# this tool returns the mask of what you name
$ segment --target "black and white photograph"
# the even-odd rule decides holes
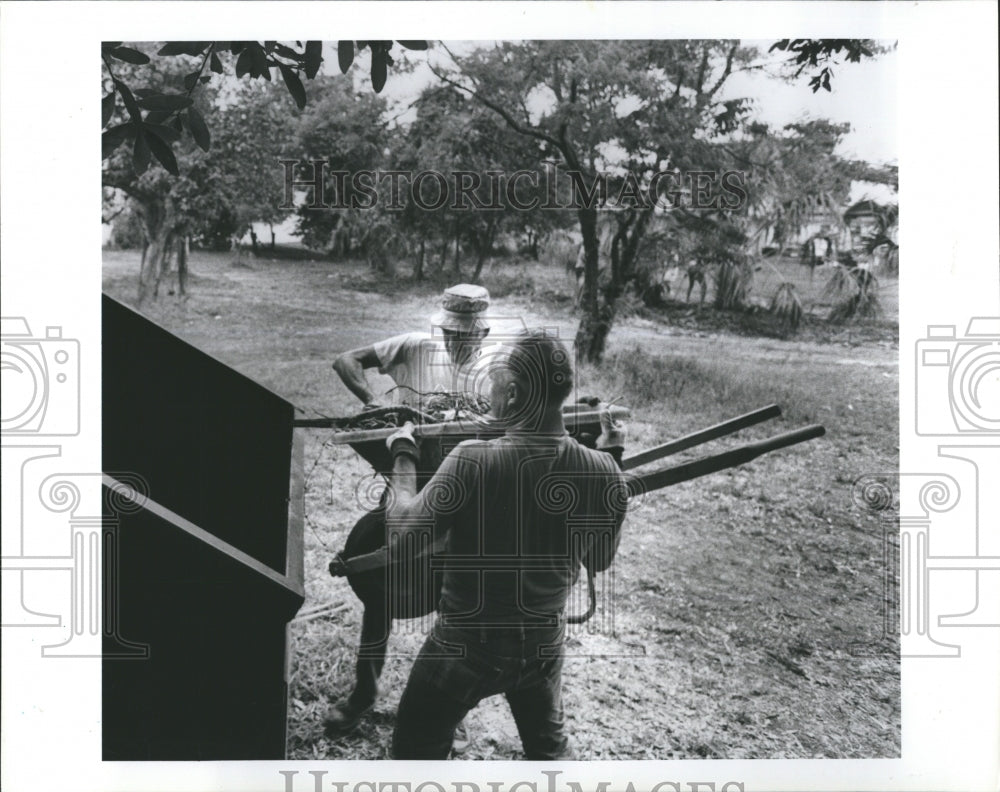
[[[104,469],[144,472],[150,500],[169,509],[167,488],[178,488],[175,512],[238,547],[270,530],[301,550],[305,598],[288,627],[287,757],[307,759],[596,759],[890,757],[899,755],[899,644],[894,635],[896,571],[884,563],[897,544],[859,494],[845,500],[858,471],[897,469],[898,270],[893,41],[860,40],[492,41],[104,42],[103,202],[108,238],[104,251]],[[267,679],[249,662],[230,702],[219,692],[219,717],[229,721],[249,685],[262,693],[231,729],[205,711],[209,690],[188,697],[173,688],[174,667],[157,668],[152,614],[122,612],[121,637],[152,644],[153,661],[104,660],[105,758],[262,758],[236,736],[264,749]],[[247,397],[193,375],[181,353],[143,356],[147,320],[294,404],[290,427],[270,446],[260,430],[288,416],[243,415]],[[268,482],[258,457],[287,455],[293,431],[302,435],[301,519],[283,526],[289,462]],[[216,616],[265,650],[260,615],[238,596]],[[583,497],[618,481],[637,490],[612,509]],[[386,548],[391,534],[402,544],[431,541],[420,562]],[[196,671],[210,689],[238,674],[226,663]],[[188,721],[195,708],[216,748],[199,747]],[[404,494],[432,531],[407,524]],[[503,379],[513,388],[516,420],[507,420]],[[127,528],[121,538],[123,576],[132,562]],[[809,114],[824,103],[855,121]],[[162,712],[140,694],[150,688],[165,694]],[[186,579],[184,547],[168,573]],[[163,439],[134,431],[146,415]],[[179,595],[163,582],[165,606],[173,612]],[[156,604],[148,569],[137,586]],[[607,543],[615,558],[594,559],[595,543]],[[205,650],[208,636],[177,636]]]
[[[39,668],[36,687],[76,709],[68,718],[43,705],[4,707],[5,734],[87,736],[75,749],[88,789],[416,789],[495,790],[987,788],[996,768],[996,662],[1000,569],[991,479],[998,465],[1000,297],[996,242],[996,75],[996,11],[976,2],[880,15],[857,3],[816,3],[828,16],[807,21],[806,4],[730,3],[740,16],[723,23],[716,4],[625,4],[621,21],[607,4],[553,3],[520,26],[503,15],[525,4],[481,4],[493,24],[469,21],[473,4],[295,4],[288,19],[269,3],[208,3],[209,20],[180,19],[155,2],[156,25],[129,4],[95,4],[101,15],[61,57],[12,40],[16,4],[4,3],[4,137],[34,128],[42,180],[49,150],[79,169],[58,206],[43,209],[37,184],[21,206],[25,164],[5,150],[3,357],[5,700],[16,668]],[[69,71],[84,89],[42,105],[31,127],[14,120],[36,89],[12,72],[39,57],[37,85],[55,86]],[[43,788],[69,768],[28,768],[25,753],[4,788]],[[960,43],[931,44],[937,17],[965,25],[969,66],[956,65]],[[928,702],[965,683],[966,716]],[[28,238],[13,221],[31,207],[53,213]],[[53,251],[76,250],[85,278],[65,274]],[[966,739],[937,737],[949,722],[979,724]],[[754,17],[778,6],[794,12],[787,26]],[[57,143],[61,113],[73,117],[73,143]],[[948,180],[929,151],[948,152],[956,188]],[[361,39],[375,30],[424,38]],[[417,5],[433,6],[443,19],[418,19]]]

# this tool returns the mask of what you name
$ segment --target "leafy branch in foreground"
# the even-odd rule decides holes
[[[303,78],[313,80],[324,62],[322,41],[295,42],[294,46],[276,41],[222,42],[166,42],[153,57],[187,56],[201,59],[198,67],[183,76],[183,92],[167,92],[151,88],[134,88],[117,72],[120,63],[140,68],[152,63],[151,55],[119,42],[102,42],[102,59],[111,82],[111,90],[102,98],[102,159],[107,159],[122,144],[129,142],[133,145],[132,162],[136,175],[142,175],[154,157],[172,176],[180,175],[173,147],[186,130],[201,149],[207,152],[211,145],[211,135],[204,117],[194,106],[193,93],[201,85],[210,81],[211,73],[224,74],[230,63],[236,77],[271,81],[276,70],[297,107],[302,110],[308,103]],[[338,64],[342,73],[346,73],[354,62],[356,53],[367,48],[371,53],[371,78],[373,90],[378,94],[385,85],[389,66],[396,65],[391,53],[393,41],[338,41]],[[128,121],[109,127],[119,98],[127,111]],[[427,41],[398,41],[404,49],[427,50]]]
[[[871,58],[886,48],[873,40],[857,39],[781,39],[770,46],[769,53],[776,50],[791,53],[790,63],[797,67],[794,73],[795,78],[800,76],[805,69],[822,67],[810,77],[809,84],[814,93],[821,88],[827,91],[831,91],[832,68],[827,63],[836,63],[842,56],[847,62],[858,63],[864,58]]]

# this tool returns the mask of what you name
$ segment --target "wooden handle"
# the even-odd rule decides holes
[[[753,443],[715,455],[705,457],[673,467],[639,476],[628,477],[628,485],[630,497],[680,483],[729,468],[746,463],[764,454],[825,435],[825,428],[821,425],[812,425],[761,441]]]
[[[781,409],[776,403],[768,406],[720,423],[634,455],[623,460],[621,469],[629,470],[659,459],[727,435],[781,415]]]
[[[500,436],[505,432],[491,421],[483,418],[468,418],[463,420],[434,423],[417,424],[413,431],[415,437],[478,436],[483,437]],[[384,439],[397,431],[398,427],[391,426],[377,429],[349,429],[335,432],[327,440],[333,444],[349,444]],[[565,426],[569,431],[581,424],[593,423],[599,425],[601,409],[588,407],[586,409],[567,411],[563,417]],[[296,419],[295,425],[301,427],[325,428],[336,427],[336,421],[345,419]],[[628,409],[620,406],[612,406],[608,408],[613,419],[618,420],[627,418],[631,415]]]

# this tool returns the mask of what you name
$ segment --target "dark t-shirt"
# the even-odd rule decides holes
[[[624,480],[611,455],[586,448],[568,436],[524,435],[509,435],[490,441],[466,441],[456,446],[421,493],[425,509],[433,516],[435,535],[446,538],[444,555],[436,559],[444,568],[440,613],[452,623],[528,624],[537,621],[548,621],[563,610],[571,589],[578,578],[582,561],[596,572],[608,568],[616,551],[627,498]]]

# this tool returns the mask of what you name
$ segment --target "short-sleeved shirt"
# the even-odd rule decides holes
[[[472,360],[460,367],[456,367],[449,356],[442,337],[432,336],[427,333],[415,332],[394,336],[374,344],[374,350],[379,361],[379,372],[391,376],[397,387],[390,393],[394,404],[404,404],[419,408],[427,397],[420,395],[441,392],[476,393],[485,398],[489,397],[489,373],[487,363],[492,353],[484,349]]]
[[[472,440],[461,443],[447,457],[420,495],[426,513],[432,515],[435,535],[444,538],[445,551],[437,563],[444,568],[440,612],[453,624],[527,624],[551,621],[552,616],[561,613],[584,562],[594,571],[604,571],[610,564],[617,549],[627,498],[624,478],[610,455],[586,448],[567,435],[509,435],[490,441]]]

